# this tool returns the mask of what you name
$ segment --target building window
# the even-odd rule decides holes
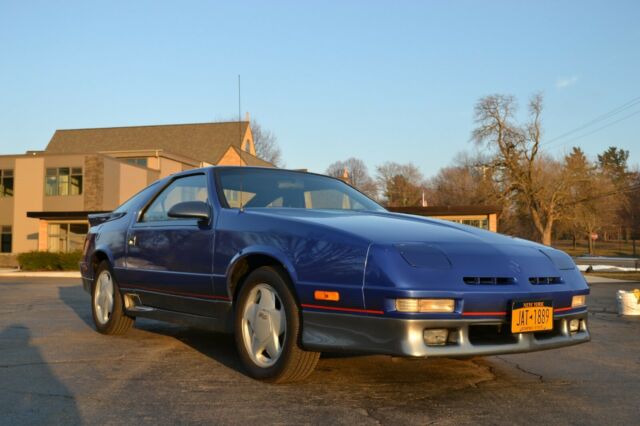
[[[57,196],[78,195],[82,194],[83,186],[82,168],[75,168],[64,167],[60,168],[46,168],[45,189],[45,195],[50,196]]]
[[[489,228],[488,219],[455,219],[451,221],[458,223],[475,227],[482,229],[489,230]]]
[[[3,169],[5,170],[0,169],[0,197],[9,197],[13,196],[14,192],[14,184],[13,169]]]
[[[245,152],[249,152],[249,154],[251,150],[250,149],[251,145],[249,140],[246,140],[244,146],[244,150]]]
[[[49,223],[47,227],[48,243],[47,247],[48,251],[57,252],[70,252],[82,250],[85,237],[88,231],[88,225],[80,223]]]
[[[148,167],[148,159],[145,157],[141,158],[125,158],[123,159],[126,163],[143,167]]]
[[[0,226],[0,252],[5,253],[11,253],[12,249],[12,226]]]

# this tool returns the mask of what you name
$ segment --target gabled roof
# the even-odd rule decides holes
[[[230,146],[240,148],[250,123],[246,121],[231,122],[163,125],[84,129],[56,130],[46,149],[47,153],[85,153],[151,149],[162,150],[212,164],[216,164]]]
[[[275,167],[274,164],[253,155],[235,146],[231,146],[241,158],[245,162],[247,166],[270,167]]]

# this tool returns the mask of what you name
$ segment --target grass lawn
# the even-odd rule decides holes
[[[602,277],[616,279],[634,281],[640,282],[640,271],[624,272],[605,272],[594,271],[584,275],[589,275]]]
[[[594,255],[599,256],[626,257],[634,257],[633,252],[633,246],[631,241],[596,241],[595,246],[595,251]],[[572,240],[559,240],[553,242],[552,247],[562,250],[573,256],[579,256],[588,254],[588,245],[586,240],[578,241],[574,250]],[[636,257],[640,256],[640,241],[636,241]]]

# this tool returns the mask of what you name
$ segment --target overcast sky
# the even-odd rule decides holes
[[[626,103],[640,97],[640,1],[470,1],[466,2],[352,1],[234,2],[150,1],[0,1],[0,154],[20,153],[30,149],[44,149],[55,129],[202,122],[238,117],[237,74],[242,75],[242,107],[278,136],[287,166],[323,172],[331,162],[353,156],[363,158],[371,168],[384,161],[414,162],[428,177],[450,162],[457,152],[473,147],[468,138],[473,127],[473,105],[481,96],[496,93],[514,94],[524,106],[529,95],[540,90],[545,96],[544,122],[549,151],[560,154],[577,144],[592,156],[613,144],[631,150],[631,163],[640,163],[640,103]],[[610,111],[619,112],[560,139],[553,139]]]

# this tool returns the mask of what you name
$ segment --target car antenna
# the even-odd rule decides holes
[[[239,139],[240,145],[239,143],[240,150],[238,154],[239,160],[239,166],[242,167],[242,153],[243,137],[242,132],[241,109],[241,77],[238,73],[238,119]],[[240,195],[239,199],[240,203],[239,211],[242,212],[244,211],[243,196],[243,174],[240,170]]]

